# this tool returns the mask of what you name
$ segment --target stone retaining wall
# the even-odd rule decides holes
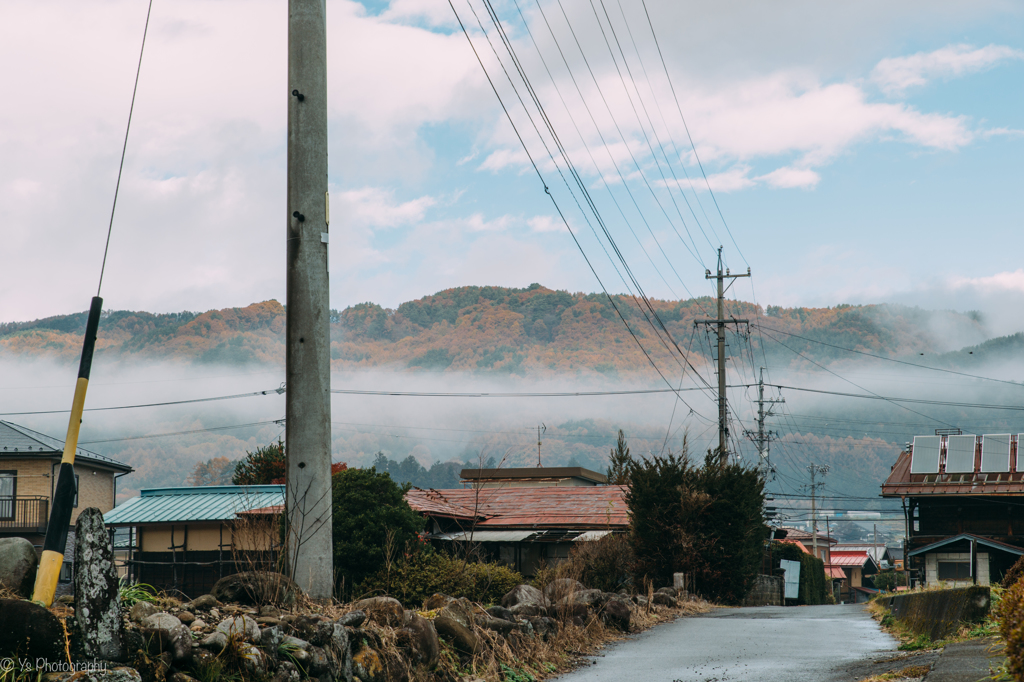
[[[892,616],[916,634],[928,635],[933,641],[943,639],[954,633],[962,622],[981,622],[987,617],[991,602],[989,587],[970,587],[942,590],[934,590],[891,596],[886,602]]]
[[[752,588],[743,603],[744,606],[763,606],[767,605],[776,606],[782,605],[782,598],[784,587],[783,577],[779,576],[758,575]]]

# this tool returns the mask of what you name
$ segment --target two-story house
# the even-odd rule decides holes
[[[1006,572],[1024,553],[1024,460],[1018,451],[1023,434],[988,434],[979,436],[953,431],[915,438],[911,447],[900,453],[882,489],[882,497],[901,499],[906,517],[906,566],[920,583],[983,584],[1000,581]]]
[[[30,540],[38,551],[43,544],[55,485],[64,447],[64,441],[0,419],[0,537],[20,536]],[[62,579],[70,579],[70,559],[73,555],[73,528],[80,510],[95,506],[105,513],[114,508],[118,478],[132,472],[130,466],[79,447],[76,453],[75,467],[77,490],[71,521],[72,526]]]

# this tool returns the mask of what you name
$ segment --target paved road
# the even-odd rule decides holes
[[[590,665],[558,678],[560,682],[605,682],[629,680],[648,682],[836,682],[866,678],[861,664],[892,655],[898,643],[880,630],[861,605],[773,607],[718,609],[707,615],[682,619],[662,625],[611,646]]]

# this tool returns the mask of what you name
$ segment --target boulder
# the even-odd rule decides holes
[[[192,610],[209,609],[221,606],[220,602],[211,594],[204,594],[188,603]]]
[[[676,601],[674,597],[666,593],[658,591],[660,592],[655,592],[652,598],[652,603],[673,608],[676,606]]]
[[[481,652],[483,644],[479,636],[473,629],[472,611],[459,601],[453,601],[439,611],[434,620],[434,626],[439,636],[451,642],[458,652],[471,656]]]
[[[315,646],[311,646],[308,652],[309,660],[306,666],[307,673],[310,678],[315,678],[319,677],[330,670],[330,659],[323,648]]]
[[[607,599],[606,595],[601,590],[595,589],[586,589],[578,591],[572,592],[557,602],[556,606],[560,607],[564,604],[572,603],[575,604],[580,604],[589,608],[598,608],[605,603]]]
[[[175,617],[167,613],[160,612],[149,616],[142,621],[142,634],[146,643],[146,647],[150,654],[155,655],[165,652],[170,653],[173,661],[187,660],[191,654],[192,642],[191,631],[186,627]]]
[[[553,604],[563,599],[572,593],[582,591],[586,589],[579,581],[567,578],[553,580],[543,589],[543,594],[547,602]]]
[[[286,635],[281,639],[281,644],[295,650],[308,650],[311,644],[307,641],[290,635]]]
[[[674,598],[677,596],[677,590],[673,587],[662,587],[657,590],[656,593],[667,594]]]
[[[485,610],[488,614],[496,618],[514,622],[515,620],[515,616],[510,609],[500,606],[493,606]]]
[[[223,577],[215,583],[210,593],[214,598],[222,602],[233,602],[250,605],[257,605],[268,602],[288,607],[293,606],[301,590],[295,582],[283,574],[263,571],[247,571]]]
[[[34,660],[40,658],[56,662],[68,661],[68,656],[64,646],[65,640],[64,627],[60,620],[45,608],[29,601],[2,599],[0,603],[0,658],[11,658],[17,656]]]
[[[146,618],[159,612],[159,609],[151,603],[146,601],[138,601],[130,608],[129,616],[132,621],[141,623]]]
[[[226,634],[220,631],[214,631],[201,640],[198,645],[203,648],[216,653],[222,652],[228,645],[229,640]]]
[[[536,635],[545,639],[545,640],[557,633],[558,627],[557,621],[551,618],[543,616],[529,617],[526,619],[532,627]]]
[[[328,661],[329,672],[334,680],[350,679],[351,675],[350,670],[346,676],[346,669],[350,667],[350,629],[336,622],[323,621],[318,624],[311,641],[316,647],[321,647]]]
[[[281,614],[282,616],[280,609],[272,605],[262,605],[259,610],[259,616],[264,617],[280,618]]]
[[[278,665],[277,670],[269,682],[300,682],[301,677],[299,672],[295,665],[289,661],[281,661]]]
[[[580,623],[585,622],[590,614],[590,609],[586,604],[575,601],[571,595],[562,599],[551,609],[554,617],[562,621],[570,621]]]
[[[23,538],[17,537],[0,538],[0,586],[12,591],[28,600],[32,596],[38,563],[38,557],[31,542]]]
[[[404,626],[396,632],[396,638],[398,645],[407,650],[410,660],[415,664],[433,670],[439,662],[440,650],[439,638],[432,622],[414,612],[406,612]]]
[[[385,678],[385,670],[380,655],[373,649],[368,646],[364,646],[357,651],[352,655],[353,674],[362,682],[384,682]]]
[[[276,655],[278,648],[282,641],[284,634],[279,626],[271,626],[260,631],[260,645],[267,651],[272,652]]]
[[[511,609],[513,607],[519,605],[532,605],[545,606],[547,602],[542,591],[530,585],[522,584],[515,587],[503,596],[501,602],[501,606]]]
[[[190,612],[183,610],[177,614],[178,619],[185,625],[189,626],[196,620],[196,616]]]
[[[494,617],[488,614],[476,614],[474,617],[475,624],[479,627],[499,633],[503,636],[506,636],[513,630],[517,628],[514,622]]]
[[[356,602],[352,605],[357,609],[365,612],[370,620],[378,624],[393,627],[400,627],[404,618],[404,609],[399,601],[391,597],[379,596],[365,599]]]
[[[268,666],[268,661],[266,656],[262,650],[256,646],[250,643],[244,643],[239,646],[238,651],[244,667],[247,672],[257,677],[261,677],[266,673]]]
[[[260,642],[260,630],[258,625],[250,616],[243,615],[225,618],[216,626],[216,630],[222,632],[229,638],[249,642]]]
[[[611,599],[606,602],[601,613],[602,620],[607,624],[623,632],[629,632],[630,626],[631,614],[628,603],[623,599]]]
[[[528,603],[524,604],[518,604],[510,608],[509,611],[514,617],[523,617],[544,616],[548,615],[548,608],[539,604]]]
[[[345,627],[357,628],[361,626],[367,617],[366,613],[361,610],[354,610],[340,617],[337,622]]]
[[[435,593],[426,599],[423,604],[423,610],[430,611],[441,609],[454,599],[453,597],[440,593]]]

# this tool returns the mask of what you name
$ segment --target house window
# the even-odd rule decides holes
[[[15,516],[16,482],[16,471],[0,471],[0,520],[13,520]]]
[[[938,580],[949,581],[964,581],[971,579],[969,562],[938,561]]]

